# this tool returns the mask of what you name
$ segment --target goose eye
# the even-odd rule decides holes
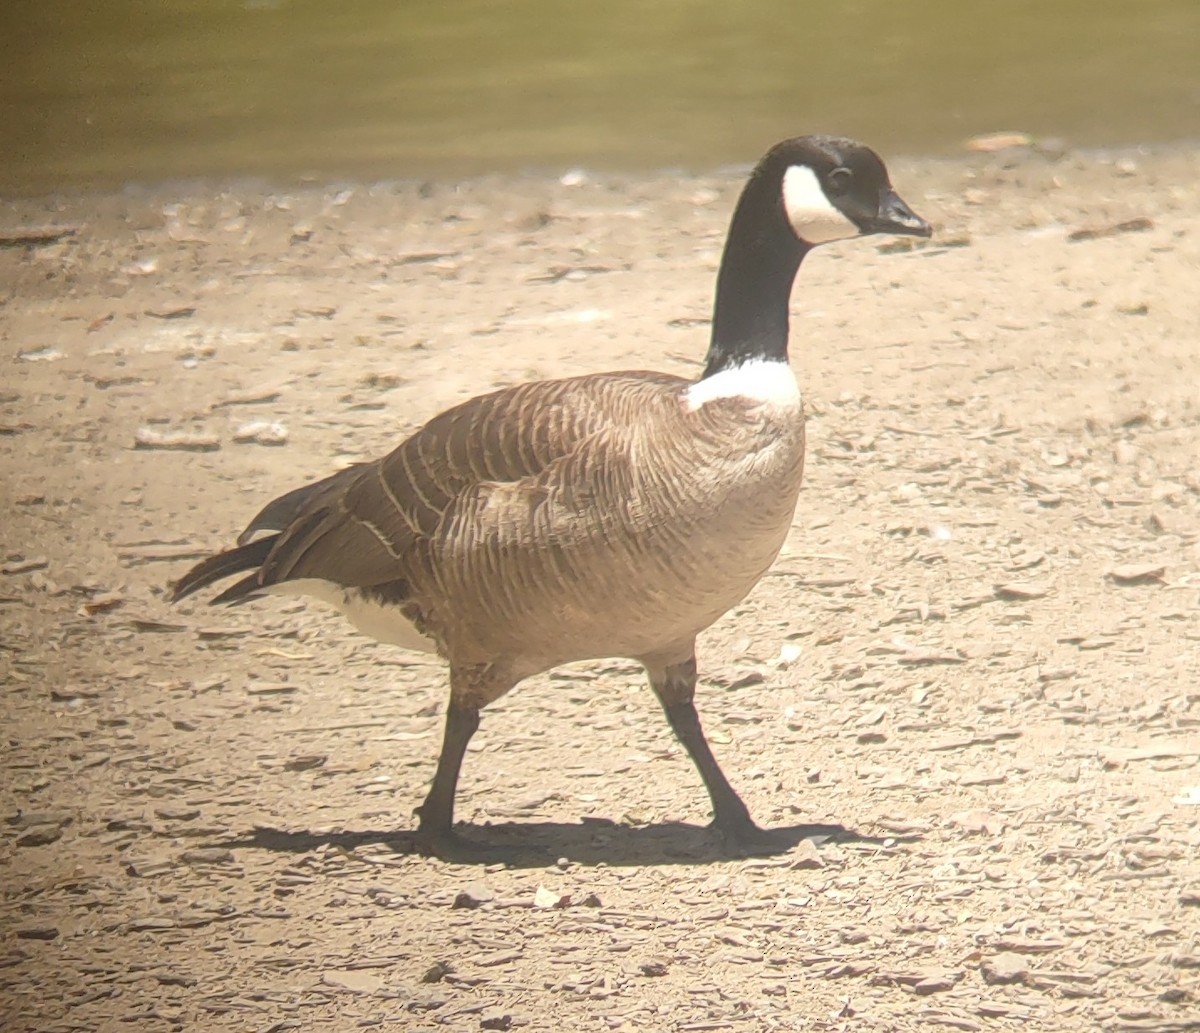
[[[842,195],[848,191],[853,175],[851,171],[844,167],[838,167],[828,174],[827,180],[829,192],[834,195]]]

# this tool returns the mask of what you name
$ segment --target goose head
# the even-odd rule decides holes
[[[885,164],[873,150],[850,139],[827,136],[806,136],[783,141],[771,149],[760,163],[758,172],[768,181],[776,181],[784,216],[799,241],[808,247],[867,234],[884,233],[929,237],[933,231],[928,223],[914,213],[892,188]]]
[[[805,136],[782,141],[770,149],[756,165],[735,206],[718,275],[710,344],[703,379],[754,360],[787,361],[790,293],[804,256],[814,247],[837,240],[878,233],[931,236],[931,226],[913,212],[892,188],[885,165],[873,150],[852,140],[827,136]]]

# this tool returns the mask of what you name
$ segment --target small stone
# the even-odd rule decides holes
[[[966,141],[966,146],[969,150],[982,153],[992,153],[1013,148],[1023,148],[1032,147],[1034,140],[1030,134],[1019,131],[1002,131],[973,136]]]
[[[1135,585],[1152,583],[1161,581],[1165,573],[1165,565],[1160,563],[1142,563],[1140,564],[1127,564],[1116,566],[1109,571],[1109,576],[1111,580],[1120,585]]]
[[[166,970],[154,972],[154,977],[161,985],[168,986],[176,986],[187,987],[194,986],[198,981],[196,977],[182,973]]]
[[[286,771],[299,772],[323,767],[327,761],[327,755],[321,754],[311,754],[309,755],[299,755],[291,758],[283,764]]]
[[[445,977],[454,971],[454,967],[451,963],[444,961],[437,961],[422,975],[421,982],[428,984],[441,982]]]
[[[557,891],[551,890],[542,885],[538,885],[535,891],[533,903],[535,907],[541,909],[569,907],[571,899],[569,894],[563,894]]]
[[[1045,585],[1034,582],[1010,582],[994,586],[994,595],[1001,600],[1030,600],[1044,597],[1049,590]]]
[[[456,895],[452,904],[452,909],[475,909],[495,899],[495,894],[481,885],[470,885],[462,890]]]
[[[41,570],[47,568],[50,560],[43,556],[25,558],[18,555],[11,558],[0,566],[0,573],[7,575],[13,575]]]
[[[984,981],[990,985],[1004,985],[1024,982],[1029,973],[1028,963],[1021,955],[1010,952],[1002,952],[981,961],[980,970]]]
[[[280,446],[287,443],[289,436],[287,426],[277,421],[268,421],[256,420],[237,425],[232,436],[236,444],[255,444],[271,446]]]
[[[56,939],[59,935],[59,930],[53,926],[32,925],[17,928],[14,933],[18,939],[47,941]]]
[[[948,991],[956,985],[957,980],[953,975],[945,975],[929,977],[921,980],[913,985],[913,991],[919,995],[928,995]]]
[[[162,807],[154,809],[154,813],[158,818],[168,821],[180,821],[182,822],[191,821],[199,817],[201,812],[198,808],[176,807]]]
[[[642,961],[639,965],[639,969],[643,975],[650,977],[658,977],[665,976],[669,969],[669,963],[665,958],[655,957]]]
[[[58,825],[35,825],[16,840],[16,845],[20,847],[33,847],[50,845],[61,838],[62,830]]]
[[[383,980],[378,974],[365,970],[326,970],[322,976],[322,982],[326,985],[356,993],[365,994],[373,994],[383,986]]]
[[[789,867],[796,870],[819,869],[825,867],[825,862],[815,844],[809,838],[800,841],[792,852],[793,858]]]
[[[231,850],[224,848],[195,848],[184,851],[181,855],[181,859],[188,864],[206,865],[227,864],[233,862],[234,856]]]

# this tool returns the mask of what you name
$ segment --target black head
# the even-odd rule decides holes
[[[913,212],[892,188],[885,165],[872,149],[849,139],[825,136],[806,136],[783,141],[771,149],[760,163],[756,174],[776,181],[786,219],[799,239],[810,246],[871,233],[887,233],[930,237],[932,227]]]

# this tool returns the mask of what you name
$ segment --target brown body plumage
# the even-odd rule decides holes
[[[388,455],[294,491],[270,503],[239,537],[239,547],[202,562],[176,584],[175,599],[238,572],[251,571],[213,601],[234,602],[267,592],[299,591],[331,602],[370,635],[405,646],[433,649],[450,662],[451,694],[445,741],[432,789],[421,810],[422,843],[437,853],[453,848],[452,802],[462,756],[482,708],[528,676],[572,660],[622,655],[642,662],[675,730],[696,762],[711,794],[717,827],[730,841],[751,838],[759,831],[707,748],[693,704],[696,636],[748,593],[774,560],[790,526],[803,469],[804,423],[799,394],[786,364],[786,302],[793,275],[810,243],[780,194],[780,169],[796,166],[781,144],[758,166],[735,215],[721,275],[745,253],[730,279],[747,277],[746,264],[764,264],[783,288],[783,342],[774,341],[751,302],[742,334],[728,301],[715,323],[731,341],[715,333],[706,377],[697,383],[653,372],[607,373],[519,385],[471,400],[438,415]],[[928,232],[891,192],[881,166],[871,212],[884,210],[884,190],[903,210],[885,227],[904,232]],[[788,141],[813,168],[810,149],[849,141]],[[780,303],[769,283],[755,288],[764,307]],[[767,196],[774,176],[774,202],[764,213],[755,193]],[[852,230],[870,233],[850,213],[845,217]],[[764,254],[764,244],[786,249],[782,255]],[[791,244],[780,244],[781,221]]]

